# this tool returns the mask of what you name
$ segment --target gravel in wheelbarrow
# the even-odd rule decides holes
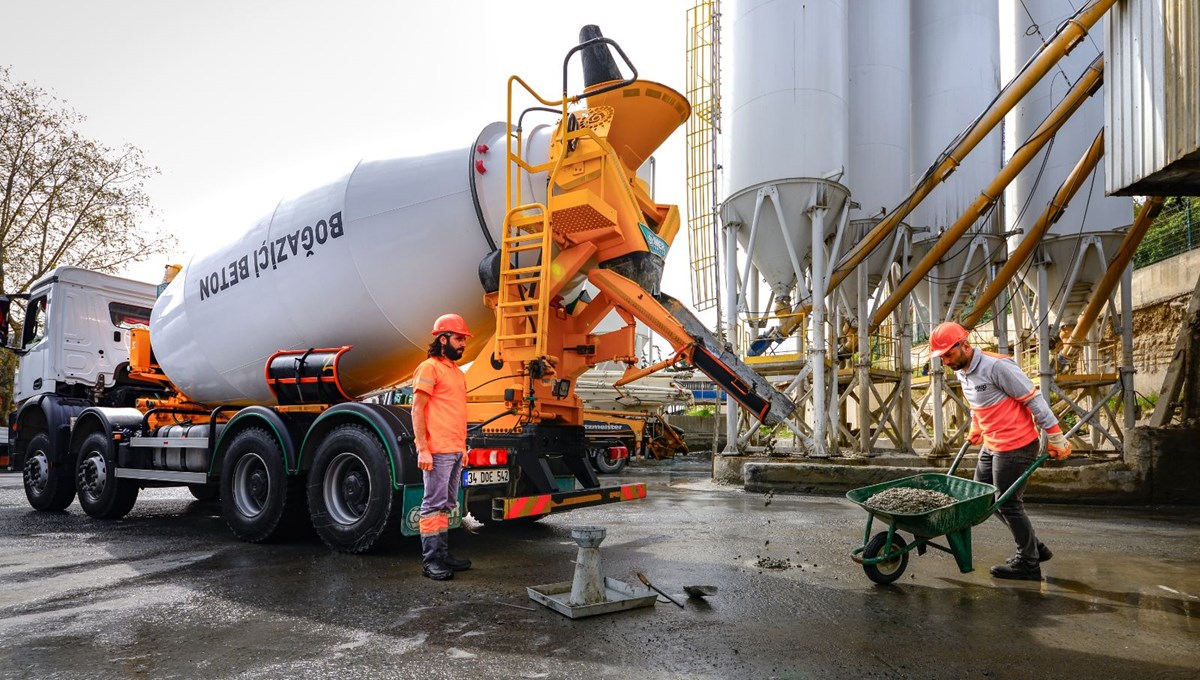
[[[996,491],[995,486],[945,474],[925,473],[847,491],[846,497],[875,517],[917,537],[930,538],[968,528],[985,520]],[[936,492],[947,495],[953,500],[950,504],[915,512],[903,512],[874,507],[868,503],[873,497],[890,489],[911,489]]]

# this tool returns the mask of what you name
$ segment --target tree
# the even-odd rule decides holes
[[[27,292],[31,284],[57,266],[72,265],[113,274],[130,264],[167,252],[174,238],[146,225],[144,219],[153,215],[144,182],[159,171],[145,163],[142,152],[131,144],[115,149],[81,135],[76,129],[85,118],[40,88],[12,79],[9,68],[0,67],[0,274],[0,290],[9,295]],[[5,413],[11,409],[12,380],[16,359],[6,351],[0,364],[0,389]]]

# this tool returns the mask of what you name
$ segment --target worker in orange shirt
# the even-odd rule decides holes
[[[977,350],[970,345],[968,331],[956,322],[944,322],[933,329],[930,339],[931,356],[941,358],[943,364],[955,370],[971,412],[970,443],[982,445],[974,477],[976,481],[995,485],[1001,495],[1032,465],[1039,451],[1039,427],[1047,433],[1049,456],[1062,460],[1070,455],[1071,447],[1049,405],[1038,389],[1009,357]],[[1051,559],[1052,553],[1036,536],[1022,503],[1023,489],[1019,489],[999,510],[1001,518],[1009,528],[1017,545],[1017,553],[1004,563],[991,568],[990,573],[997,578],[1031,580],[1041,580],[1040,563]]]
[[[428,349],[428,358],[419,365],[414,375],[412,416],[419,468],[423,471],[424,493],[419,518],[424,576],[439,581],[451,579],[455,572],[470,569],[470,560],[453,558],[449,552],[448,535],[450,514],[457,503],[466,444],[467,420],[467,392],[465,375],[456,363],[464,355],[467,339],[471,336],[462,317],[456,314],[446,314],[436,319],[432,331],[433,339]]]

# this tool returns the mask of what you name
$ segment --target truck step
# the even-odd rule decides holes
[[[171,482],[185,484],[205,484],[209,481],[207,473],[159,470],[145,470],[126,468],[117,468],[115,472],[117,478],[136,479],[154,481]]]

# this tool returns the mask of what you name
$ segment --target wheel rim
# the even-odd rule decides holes
[[[252,518],[262,513],[266,505],[270,489],[270,477],[264,459],[256,453],[247,453],[238,460],[233,475],[233,499],[236,508],[241,515]]]
[[[889,575],[897,572],[901,566],[903,553],[896,545],[891,546],[895,552],[894,556],[889,560],[881,561],[875,565],[877,570],[884,575]],[[886,557],[885,552],[886,548],[881,548],[879,557]]]
[[[27,488],[40,495],[45,492],[49,481],[49,461],[44,452],[38,451],[27,458],[23,471],[24,482]]]
[[[80,493],[90,501],[96,501],[102,496],[107,480],[107,466],[103,455],[98,450],[87,453],[87,458],[82,461],[77,471],[77,486]]]
[[[330,517],[335,522],[342,525],[351,525],[359,521],[366,514],[371,494],[371,483],[370,474],[363,460],[354,453],[345,452],[339,454],[330,462],[323,480],[323,498]]]

